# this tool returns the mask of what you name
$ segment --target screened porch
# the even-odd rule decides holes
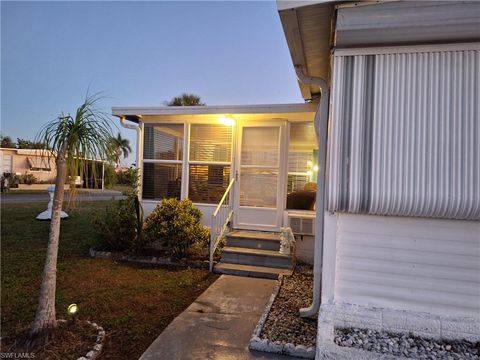
[[[284,225],[285,211],[313,212],[315,208],[318,148],[313,123],[315,107],[310,104],[296,104],[278,111],[269,107],[270,112],[251,112],[255,107],[244,107],[241,112],[227,111],[221,113],[209,107],[185,107],[173,109],[176,113],[161,114],[163,110],[172,112],[171,108],[158,108],[157,114],[137,116],[140,129],[139,164],[142,179],[140,193],[146,213],[151,212],[158,202],[165,198],[189,199],[204,213],[204,222],[208,226],[212,213],[233,181],[228,201],[234,212],[233,228],[277,231]]]

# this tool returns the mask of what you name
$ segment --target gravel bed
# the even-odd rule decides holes
[[[365,350],[417,359],[446,359],[450,360],[457,359],[480,360],[480,342],[474,343],[465,340],[457,341],[447,341],[427,339],[409,334],[399,334],[380,331],[349,328],[347,329],[335,329],[335,343],[340,346],[357,348]]]
[[[260,338],[287,343],[291,343],[295,345],[303,345],[306,347],[315,347],[317,328],[317,319],[300,318],[298,309],[310,306],[312,301],[313,283],[313,267],[306,265],[297,265],[293,275],[284,277],[283,283],[271,309],[262,331]]]

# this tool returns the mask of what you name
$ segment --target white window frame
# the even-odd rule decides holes
[[[189,134],[187,128],[188,128],[187,123],[179,121],[178,122],[166,121],[160,122],[152,122],[142,123],[141,129],[142,135],[142,139],[141,150],[142,152],[141,157],[142,161],[141,166],[141,175],[140,184],[139,188],[140,194],[139,198],[143,201],[156,203],[161,202],[162,199],[143,199],[143,183],[144,165],[145,163],[162,164],[172,164],[181,165],[182,182],[181,183],[181,192],[180,199],[184,199],[186,196],[186,191],[185,193],[183,178],[185,174],[185,155],[189,148],[185,148],[188,142],[186,136],[190,135]],[[183,125],[184,129],[184,138],[182,152],[182,160],[149,159],[144,158],[145,137],[144,136],[145,126],[151,126],[153,127],[165,125],[176,125]]]
[[[235,125],[232,125],[231,154],[229,162],[220,162],[198,161],[190,161],[190,131],[191,125],[216,125],[229,126],[217,123],[219,122],[210,121],[210,122],[200,122],[192,124],[190,121],[188,124],[189,134],[188,143],[188,159],[186,169],[186,187],[185,191],[186,197],[188,197],[189,183],[189,173],[190,165],[211,165],[230,166],[230,176],[229,180],[233,178],[233,165],[235,129]],[[218,204],[208,203],[199,203],[195,202],[196,205],[207,206],[215,206]]]
[[[205,125],[222,125],[218,121],[212,120],[192,121],[194,120],[176,120],[164,119],[164,120],[156,122],[145,121],[140,123],[141,133],[141,144],[139,147],[141,161],[139,161],[140,182],[139,189],[139,198],[144,202],[156,203],[161,202],[161,199],[143,199],[143,180],[144,164],[147,163],[174,164],[178,164],[182,166],[181,196],[180,197],[182,200],[188,198],[189,182],[189,165],[217,165],[230,166],[230,175],[229,182],[234,176],[234,161],[236,129],[236,124],[232,126],[231,155],[229,162],[217,162],[195,161],[190,161],[190,129],[192,124]],[[172,125],[175,124],[184,125],[184,132],[183,153],[182,160],[178,160],[144,159],[144,151],[145,141],[144,136],[145,126],[153,126]],[[194,203],[195,205],[206,206],[215,206],[218,204],[206,203]]]

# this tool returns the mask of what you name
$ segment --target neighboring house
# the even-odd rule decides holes
[[[33,175],[37,181],[45,184],[49,183],[51,184],[55,183],[56,173],[56,167],[55,160],[48,151],[41,149],[27,149],[5,148],[0,148],[0,175],[10,174],[20,176],[29,175]],[[103,162],[93,161],[89,163],[89,174],[85,175],[83,179],[78,178],[75,182],[77,186],[85,188],[102,188],[103,184]],[[91,169],[95,162],[97,167],[95,174],[96,178],[94,182]]]
[[[211,215],[226,193],[231,195],[229,206],[233,211],[232,225],[234,229],[277,231],[283,226],[291,226],[296,234],[313,236],[297,236],[297,254],[311,261],[314,243],[315,280],[314,302],[310,308],[301,310],[303,315],[319,315],[318,355],[331,350],[333,326],[354,326],[397,331],[409,331],[426,336],[480,340],[480,41],[480,2],[389,2],[281,1],[277,5],[305,104],[277,105],[178,107],[118,107],[111,110],[121,119],[123,126],[138,129],[138,160],[142,183],[140,194],[147,214],[163,197],[190,198],[203,212],[206,226],[214,224]],[[136,124],[127,126],[126,119]]]
[[[56,175],[56,168],[55,161],[46,151],[39,149],[26,149],[4,148],[0,148],[0,157],[1,169],[0,173],[2,176],[6,173],[20,175],[31,174],[40,181],[45,182],[54,182]]]

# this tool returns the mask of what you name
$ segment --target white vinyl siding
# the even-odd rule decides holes
[[[480,100],[480,46],[467,46],[468,50],[449,50],[417,47],[415,51],[399,50],[389,53],[355,55],[353,49],[350,54],[340,51],[334,58],[334,64],[332,100],[332,145],[330,151],[329,210],[356,213],[478,220],[480,216]]]
[[[446,314],[473,317],[480,315],[480,223],[469,221],[426,219],[361,215],[339,214],[337,225],[337,246],[335,299],[337,303],[355,304],[365,306],[425,312],[442,315]]]

